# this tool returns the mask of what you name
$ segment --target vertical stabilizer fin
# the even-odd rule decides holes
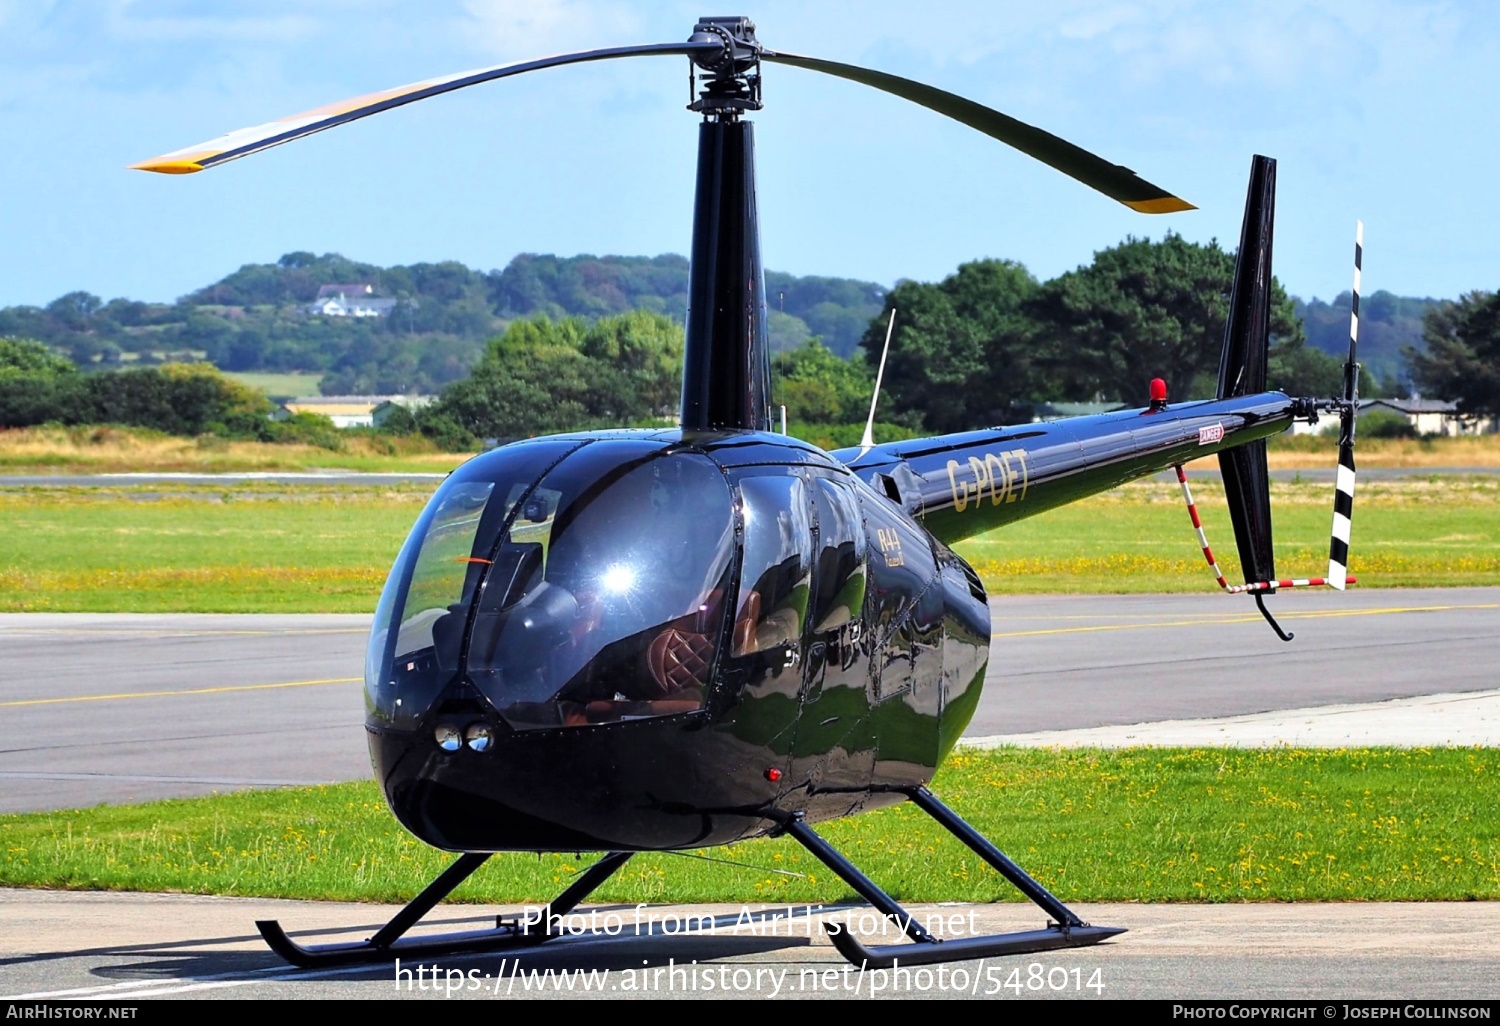
[[[1237,256],[1219,376],[1218,395],[1221,399],[1263,392],[1266,388],[1269,338],[1276,160],[1258,155],[1253,158],[1240,243]],[[1245,583],[1276,581],[1266,444],[1261,440],[1219,453],[1219,461],[1244,576]]]

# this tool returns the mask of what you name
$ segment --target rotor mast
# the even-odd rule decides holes
[[[703,115],[700,129],[681,404],[681,425],[688,430],[745,429],[764,431],[771,429],[769,348],[766,321],[767,315],[756,203],[753,125],[741,115],[760,108],[760,46],[749,18],[701,18],[689,42],[722,42],[720,53],[689,58],[705,76],[704,86],[687,108]]]

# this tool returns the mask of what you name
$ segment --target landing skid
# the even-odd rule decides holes
[[[1087,924],[923,786],[904,792],[915,804],[966,845],[1053,918],[1045,929],[956,939],[936,938],[902,907],[798,817],[784,823],[784,832],[797,840],[877,910],[902,929],[913,943],[866,947],[842,924],[824,924],[833,945],[848,962],[866,969],[890,968],[898,963],[910,966],[1027,953],[1091,945],[1125,932],[1124,928],[1091,926]]]
[[[528,924],[515,921],[500,921],[494,929],[425,936],[404,941],[399,939],[429,911],[470,876],[491,856],[487,852],[463,854],[371,938],[361,942],[304,946],[295,943],[276,920],[256,921],[256,926],[271,949],[294,966],[312,968],[387,961],[391,958],[503,950],[534,946],[550,939],[545,922]],[[554,916],[565,916],[631,858],[631,852],[610,852],[583,872],[549,907]]]
[[[1084,922],[924,787],[904,792],[920,808],[971,849],[1052,917],[1046,929],[959,939],[935,938],[895,901],[797,816],[782,823],[781,832],[793,837],[856,891],[867,903],[902,928],[913,943],[867,947],[839,922],[823,926],[837,950],[850,964],[870,969],[975,959],[1091,945],[1126,931],[1121,928],[1091,926]],[[607,941],[617,938],[596,932],[549,933],[546,923],[501,919],[495,928],[401,939],[426,914],[490,858],[488,853],[463,854],[373,936],[364,941],[305,946],[295,943],[276,920],[257,921],[257,927],[270,948],[288,962],[304,969],[389,961],[393,958],[525,949],[556,939]],[[631,858],[632,852],[609,852],[587,869],[547,907],[553,917],[566,916]],[[754,920],[768,920],[833,909],[798,907],[752,914]],[[742,915],[715,916],[710,928],[727,927],[743,921]]]

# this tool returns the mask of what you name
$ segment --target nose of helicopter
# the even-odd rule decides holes
[[[392,808],[406,826],[429,843],[455,850],[548,849],[692,844],[706,830],[702,816],[683,814],[672,795],[685,788],[722,795],[726,807],[756,806],[775,793],[759,775],[738,783],[732,766],[761,757],[754,747],[707,728],[705,712],[731,638],[737,543],[735,495],[720,463],[676,438],[636,434],[590,439],[554,439],[507,446],[467,462],[437,491],[413,529],[392,570],[376,614],[367,655],[366,698],[372,760]],[[754,827],[754,818],[729,816],[712,827],[731,836]]]
[[[842,815],[856,804],[890,800],[888,784],[918,784],[942,756],[942,716],[961,727],[984,664],[988,611],[954,564],[939,570],[921,530],[818,449],[758,432],[688,433],[672,431],[555,438],[507,446],[464,464],[434,495],[397,558],[374,620],[367,660],[367,725],[374,768],[396,817],[426,843],[456,851],[663,849],[726,843],[768,831],[787,814]],[[905,540],[878,561],[868,555],[868,531]],[[974,616],[955,619],[954,603]]]

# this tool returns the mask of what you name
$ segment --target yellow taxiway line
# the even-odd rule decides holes
[[[24,700],[0,702],[0,708],[98,701],[211,694],[349,683],[361,681],[360,677],[349,677],[266,684],[231,686],[185,690],[124,693]]]
[[[1122,624],[1112,624],[1031,630],[992,634],[991,639],[1049,635],[1177,627],[1195,627],[1242,623],[1260,623],[1263,619],[1258,615],[1245,615],[1226,618],[1226,614],[1208,614],[1202,617],[1188,620]],[[1466,610],[1500,609],[1500,603],[1483,604],[1375,608],[1367,609],[1312,611],[1278,613],[1278,619],[1288,620],[1400,614],[1409,613]]]

